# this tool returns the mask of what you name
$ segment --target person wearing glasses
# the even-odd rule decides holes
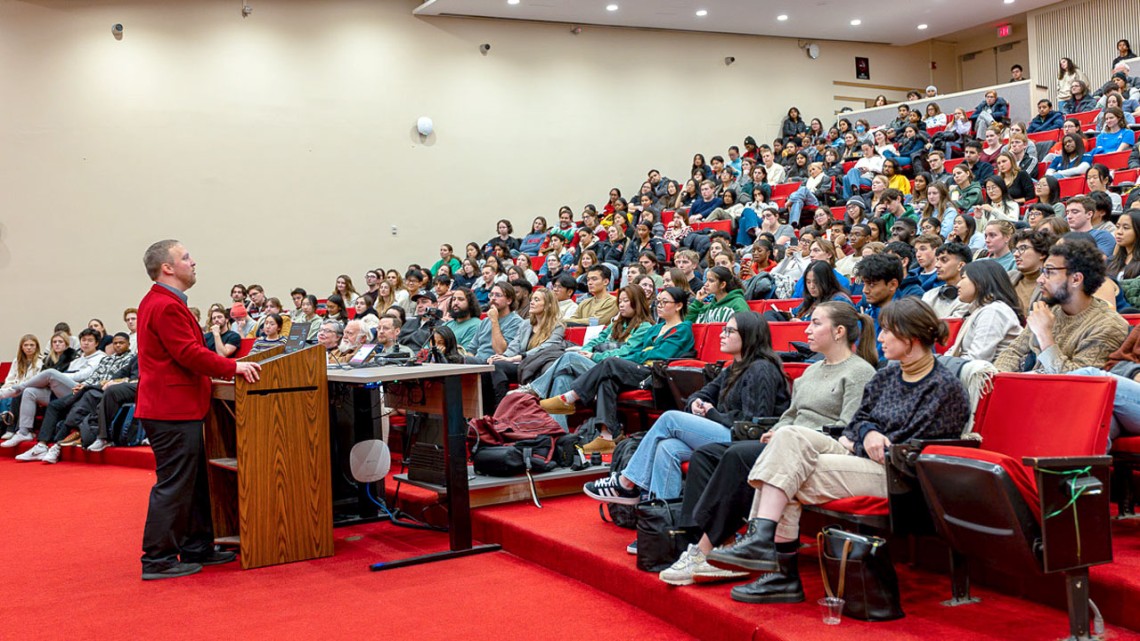
[[[1040,299],[1042,290],[1038,282],[1042,268],[1049,254],[1049,249],[1056,241],[1056,236],[1047,228],[1040,229],[1020,229],[1013,236],[1013,253],[1016,269],[1010,272],[1010,279],[1018,298],[1022,310],[1029,310]]]
[[[677,287],[666,287],[657,296],[658,323],[649,330],[649,338],[638,351],[626,358],[612,358],[604,360],[575,380],[568,392],[541,400],[540,405],[551,414],[574,414],[578,403],[595,405],[596,424],[599,430],[599,437],[584,447],[585,451],[613,452],[613,439],[621,434],[621,426],[617,413],[617,396],[622,391],[634,388],[653,373],[647,363],[657,360],[668,360],[692,353],[695,345],[691,322],[684,321],[689,295]]]
[[[755,311],[737,312],[725,325],[720,336],[721,350],[731,358],[732,364],[722,369],[719,375],[689,398],[684,411],[670,410],[661,415],[639,445],[624,471],[584,484],[584,493],[598,501],[632,505],[639,501],[643,490],[667,500],[681,496],[683,481],[681,466],[697,448],[713,443],[729,443],[732,439],[733,422],[780,415],[789,407],[790,396],[781,361],[774,351],[767,321]]]
[[[1000,352],[993,365],[1000,371],[1032,371],[1053,374],[1066,373],[1084,367],[1103,368],[1111,353],[1120,347],[1130,327],[1110,304],[1093,296],[1106,279],[1106,264],[1104,255],[1092,242],[1068,239],[1051,247],[1037,283],[1042,287],[1042,299],[1032,306],[1025,327],[1011,345]]]

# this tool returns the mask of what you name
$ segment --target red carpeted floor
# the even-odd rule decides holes
[[[801,567],[807,602],[793,605],[751,605],[732,602],[727,593],[732,583],[675,588],[659,581],[655,574],[637,571],[633,557],[623,550],[636,533],[601,522],[596,502],[582,495],[547,500],[541,510],[522,503],[481,509],[475,513],[476,537],[488,542],[499,542],[512,553],[617,595],[627,601],[709,641],[773,640],[792,641],[839,638],[892,640],[945,638],[950,639],[1059,639],[1068,633],[1066,612],[974,586],[974,595],[983,598],[982,603],[952,609],[939,604],[949,597],[949,581],[945,576],[913,569],[905,563],[897,563],[906,618],[891,622],[871,624],[847,619],[837,628],[822,625],[815,600],[825,595],[813,548],[801,554]],[[1140,639],[1140,634],[1110,626],[1112,639]],[[1124,573],[1111,566],[1099,570],[1108,570],[1124,581]],[[1127,592],[1117,591],[1118,598],[1129,598]]]
[[[207,568],[196,576],[148,583],[140,581],[139,544],[152,472],[115,465],[20,463],[0,457],[0,486],[6,490],[3,523],[6,559],[0,568],[2,639],[233,639],[390,639],[539,640],[692,639],[685,632],[618,599],[551,570],[502,552],[378,573],[368,571],[371,562],[445,549],[447,535],[376,524],[336,530],[336,556],[320,560],[242,572],[236,564]]]

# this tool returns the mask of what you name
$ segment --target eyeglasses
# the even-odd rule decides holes
[[[660,306],[668,304],[675,304],[675,301],[664,299],[659,298],[656,302],[656,306]]]
[[[722,329],[722,335],[727,336],[734,334],[739,334],[739,329],[727,326]]]
[[[1054,273],[1067,271],[1067,267],[1057,267],[1046,265],[1042,267],[1042,272],[1047,278],[1052,276]]]
[[[1015,254],[1021,254],[1025,252],[1033,249],[1032,246],[1024,245],[1019,245],[1014,247],[1012,251]]]

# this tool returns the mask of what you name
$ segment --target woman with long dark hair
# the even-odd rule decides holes
[[[649,330],[648,340],[627,358],[612,358],[604,360],[574,381],[566,393],[542,400],[540,405],[551,414],[573,414],[576,410],[576,403],[594,405],[596,422],[600,436],[582,449],[586,451],[613,451],[613,439],[622,434],[617,412],[617,396],[621,391],[634,388],[652,374],[650,368],[641,364],[649,361],[673,359],[693,352],[694,340],[691,323],[684,320],[689,295],[677,288],[665,287],[657,297],[659,322]]]
[[[825,302],[833,301],[846,303],[854,306],[848,292],[840,283],[836,275],[834,267],[824,260],[815,260],[805,269],[804,279],[805,285],[804,289],[803,302],[790,313],[794,320],[810,321],[815,308]]]
[[[970,360],[981,360],[992,362],[1000,351],[1013,342],[1021,331],[1024,315],[1019,298],[1005,269],[994,260],[979,260],[964,265],[958,285],[958,300],[969,305],[962,328],[948,354]]]
[[[984,248],[984,237],[976,232],[976,221],[972,216],[961,213],[954,217],[952,231],[948,240],[961,243],[966,245],[973,250],[980,250]]]
[[[1053,176],[1046,175],[1037,180],[1034,185],[1034,194],[1038,200],[1038,204],[1047,205],[1053,209],[1053,215],[1060,217],[1064,217],[1064,204],[1060,197],[1060,188],[1058,179]]]
[[[1046,171],[1046,175],[1061,178],[1084,175],[1090,166],[1089,157],[1086,158],[1084,138],[1078,133],[1070,133],[1063,136],[1061,140],[1061,153],[1054,157]]]
[[[729,268],[719,266],[708,269],[705,283],[701,290],[706,295],[690,304],[686,319],[696,323],[716,323],[725,322],[736,313],[748,311],[748,303],[744,298],[741,283]]]
[[[757,312],[738,312],[727,322],[720,336],[721,350],[732,358],[732,364],[724,368],[717,377],[687,400],[685,411],[669,410],[662,415],[644,437],[626,468],[620,473],[584,485],[586,495],[601,501],[628,504],[638,503],[643,489],[664,500],[681,496],[682,482],[681,466],[697,448],[712,443],[731,441],[733,422],[782,414],[789,404],[788,384],[779,358],[774,352],[768,323]]]
[[[1114,236],[1116,244],[1116,249],[1107,267],[1107,274],[1113,279],[1131,279],[1140,276],[1140,220],[1140,209],[1131,209],[1124,212],[1117,221]]]

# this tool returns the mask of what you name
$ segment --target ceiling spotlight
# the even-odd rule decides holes
[[[520,0],[507,0],[508,5],[518,5],[520,2]]]
[[[708,11],[704,9],[701,9],[696,11],[696,16],[700,17],[704,17],[708,15]]]
[[[1014,0],[1003,0],[1004,2],[1004,4],[1012,4],[1016,1]]]
[[[850,25],[853,26],[857,26],[861,25],[861,20],[859,19],[854,19],[850,21]]]
[[[788,20],[788,16],[785,14],[780,14],[782,15],[778,15],[776,19],[781,22],[786,21]]]
[[[610,4],[606,6],[606,10],[612,12],[617,11],[619,7],[618,6],[617,4]]]
[[[726,66],[730,66],[734,63],[736,59],[732,56],[729,56],[724,58],[724,62]]]
[[[917,29],[920,30],[925,30],[929,27],[925,23],[917,25]]]
[[[241,13],[243,18],[248,17],[252,14],[253,10],[252,6],[247,3],[243,3]]]

